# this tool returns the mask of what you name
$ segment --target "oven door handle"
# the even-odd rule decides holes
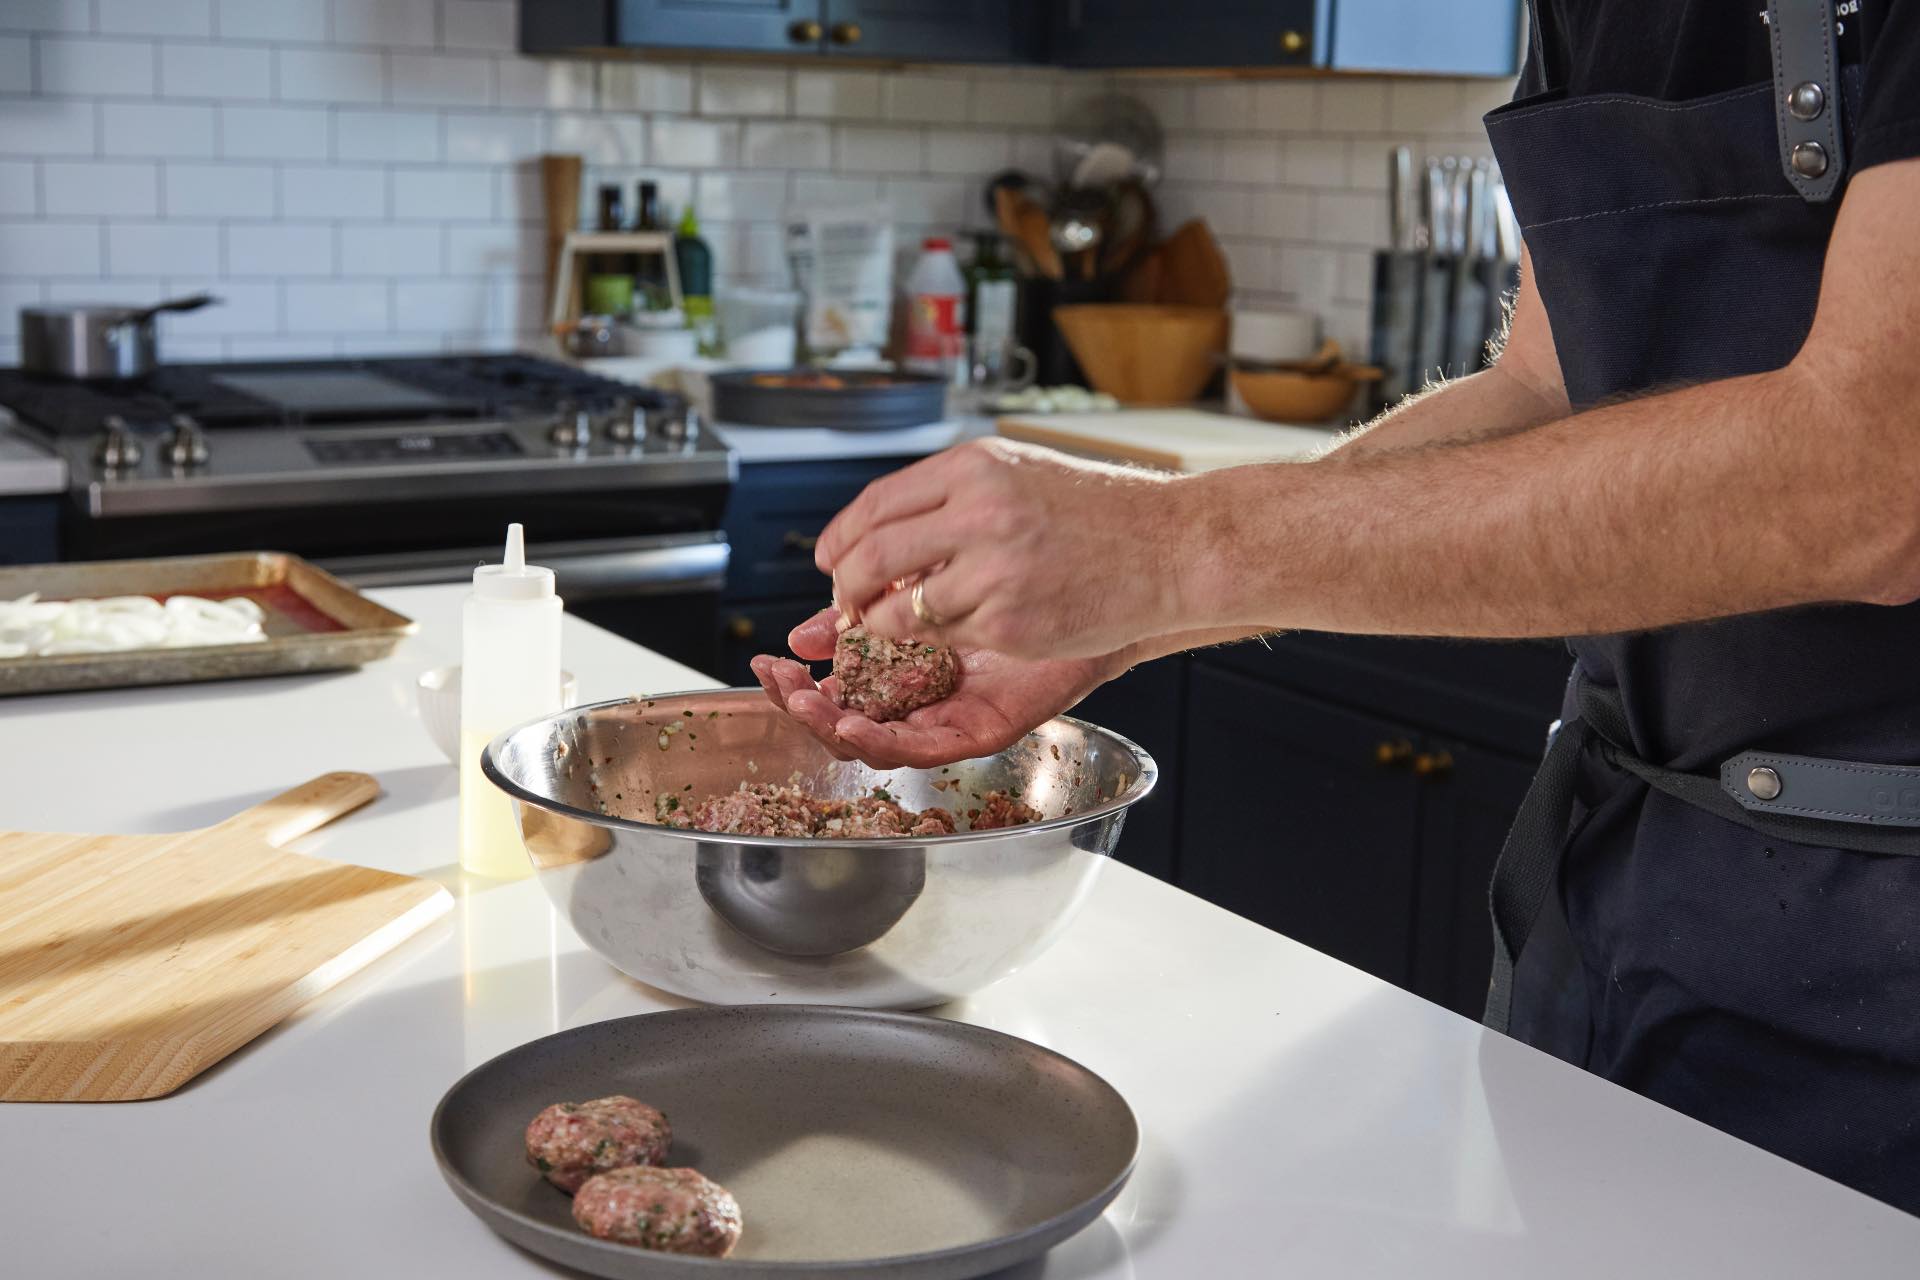
[[[528,561],[554,570],[558,595],[570,603],[613,597],[678,594],[718,591],[723,585],[731,551],[725,540],[543,555],[535,548],[528,550]],[[322,567],[361,588],[468,583],[480,558],[414,554],[389,557],[368,557],[322,562]]]

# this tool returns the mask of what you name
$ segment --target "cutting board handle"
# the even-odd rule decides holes
[[[338,771],[317,777],[265,802],[252,807],[217,825],[213,830],[229,834],[253,837],[270,845],[280,846],[376,799],[381,791],[375,778],[360,772]]]

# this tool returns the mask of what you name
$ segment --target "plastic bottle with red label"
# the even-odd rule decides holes
[[[933,236],[923,241],[922,252],[907,280],[908,311],[905,364],[912,371],[935,374],[953,382],[964,365],[966,283],[948,239]]]

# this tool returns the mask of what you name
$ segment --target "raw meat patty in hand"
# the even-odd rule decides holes
[[[656,1165],[664,1160],[671,1144],[671,1129],[665,1116],[656,1109],[629,1097],[617,1095],[581,1103],[557,1103],[542,1110],[529,1126],[526,1135],[527,1160],[554,1185],[572,1195],[591,1178],[606,1171],[634,1165]]]
[[[740,1239],[743,1224],[738,1204],[727,1190],[693,1169],[638,1166],[617,1169],[591,1178],[579,1191],[573,1203],[573,1217],[584,1230],[598,1238],[664,1252],[719,1257],[728,1255]]]
[[[878,722],[898,720],[919,707],[939,701],[952,693],[958,680],[958,662],[952,649],[946,646],[895,640],[869,634],[864,627],[856,625],[839,634],[833,661],[833,673],[838,682],[840,705]]]

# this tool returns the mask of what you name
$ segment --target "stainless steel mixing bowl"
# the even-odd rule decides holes
[[[592,949],[634,978],[683,996],[714,1003],[811,1002],[890,1008],[919,1008],[964,995],[1003,978],[1046,949],[1070,921],[1118,839],[1127,808],[1150,792],[1158,774],[1150,755],[1124,738],[1070,717],[1057,717],[1002,753],[934,770],[880,770],[836,759],[756,690],[731,689],[608,702],[570,709],[501,734],[485,750],[483,772],[514,799],[524,844],[545,891]],[[964,813],[976,794],[1013,788],[1046,816],[1039,822],[1010,829],[913,838],[835,841],[709,834],[651,822],[661,795],[692,800],[748,782],[792,780],[817,796],[854,797],[880,785],[912,809],[942,806]]]

